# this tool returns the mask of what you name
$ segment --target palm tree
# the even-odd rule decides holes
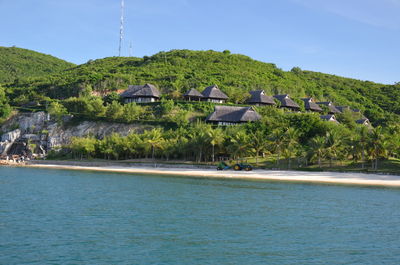
[[[271,142],[271,146],[273,151],[277,153],[277,158],[276,163],[279,169],[280,165],[279,164],[281,154],[284,149],[285,138],[284,137],[284,131],[281,129],[276,129],[274,130],[273,130],[271,135],[269,138]]]
[[[387,141],[384,133],[382,127],[378,126],[380,127],[378,127],[371,131],[369,139],[369,153],[371,157],[372,161],[372,169],[377,170],[378,168],[378,159],[387,155],[388,150]]]
[[[161,128],[155,128],[157,129],[153,129],[150,131],[146,131],[145,134],[145,142],[149,144],[151,146],[152,152],[152,159],[154,162],[155,158],[155,150],[158,148],[162,148],[164,139],[163,136],[163,132]]]
[[[310,160],[312,160],[317,159],[319,168],[321,168],[321,161],[324,156],[326,151],[325,146],[326,141],[325,137],[321,136],[316,136],[309,141]]]
[[[128,151],[130,156],[137,157],[135,156],[139,155],[142,150],[143,143],[141,138],[135,133],[130,133],[126,138],[126,143]]]
[[[357,143],[356,147],[360,147],[356,149],[360,149],[361,154],[362,168],[363,170],[365,167],[365,150],[367,145],[368,139],[369,129],[365,126],[360,126],[362,127],[358,127],[356,131],[357,131],[358,135]]]
[[[212,146],[212,162],[215,162],[215,146],[219,146],[224,142],[225,138],[222,129],[218,128],[214,129],[210,129],[208,132],[208,135],[210,139],[210,142]]]
[[[255,130],[257,131],[251,133],[250,136],[252,140],[251,142],[250,140],[250,145],[252,148],[254,155],[255,153],[256,165],[258,165],[258,158],[260,153],[265,151],[267,146],[267,141],[263,131],[259,130]]]
[[[249,138],[248,134],[244,131],[240,131],[236,134],[231,136],[231,140],[230,138],[231,143],[231,147],[235,157],[238,163],[239,158],[242,158],[247,154],[249,145]]]
[[[341,138],[338,132],[339,131],[333,130],[328,132],[327,131],[325,142],[326,154],[329,158],[330,163],[330,167],[332,167],[333,161],[334,158],[335,160],[338,156],[338,152],[340,152],[342,147],[342,143]]]
[[[209,146],[209,137],[207,132],[210,131],[210,126],[206,124],[199,122],[198,121],[191,129],[190,133],[189,133],[191,145],[193,146],[192,150],[198,150],[197,159],[198,162],[201,162],[204,152],[206,146]]]
[[[297,130],[293,128],[289,128],[285,131],[284,136],[284,143],[283,148],[284,154],[286,159],[288,159],[288,169],[292,168],[291,167],[291,158],[293,154],[296,150],[296,145],[298,142],[298,136],[299,134]]]

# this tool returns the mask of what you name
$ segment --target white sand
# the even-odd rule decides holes
[[[256,170],[248,172],[244,171],[220,171],[209,169],[168,168],[134,167],[103,166],[101,167],[83,166],[39,164],[31,164],[26,167],[78,170],[84,170],[110,172],[133,173],[159,175],[189,176],[192,177],[217,178],[240,179],[277,181],[304,182],[332,184],[353,185],[400,187],[400,176],[390,175],[355,173],[323,172],[282,171],[264,170]]]

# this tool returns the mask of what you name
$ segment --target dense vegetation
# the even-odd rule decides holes
[[[84,120],[151,124],[155,128],[140,134],[134,134],[124,137],[114,134],[101,139],[91,137],[73,138],[71,144],[49,155],[55,157],[121,159],[140,158],[176,159],[203,162],[226,158],[236,160],[253,157],[256,163],[270,159],[276,167],[308,167],[311,163],[320,167],[326,162],[331,166],[338,163],[359,163],[364,168],[367,161],[372,169],[377,169],[379,160],[400,156],[400,85],[385,85],[302,70],[297,67],[286,73],[274,65],[253,60],[247,56],[233,54],[229,52],[174,50],[140,58],[108,58],[97,60],[59,72],[41,76],[33,75],[16,79],[0,86],[0,107],[4,110],[0,115],[5,118],[10,112],[10,106],[25,111],[46,110],[62,124],[64,115],[70,114],[74,116],[73,122]],[[262,117],[260,122],[230,127],[215,127],[203,123],[206,116],[213,112],[214,104],[206,102],[182,102],[182,94],[190,88],[195,88],[201,91],[210,84],[217,84],[229,97],[228,105],[244,104],[250,90],[263,89],[268,95],[288,93],[302,106],[301,97],[311,96],[320,101],[332,101],[339,105],[347,105],[359,109],[372,121],[375,128],[357,125],[355,120],[360,118],[362,114],[348,111],[337,116],[340,124],[322,121],[316,113],[301,113],[289,113],[275,107],[255,107]],[[164,93],[161,102],[142,104],[123,104],[118,93],[132,84],[153,83]]]
[[[16,80],[21,78],[41,76],[65,70],[74,66],[74,64],[67,62],[49,55],[47,55],[29,50],[13,47],[0,47],[0,83],[14,82]]]
[[[305,168],[313,164],[320,168],[324,165],[330,168],[343,162],[359,164],[359,169],[368,167],[377,171],[379,160],[400,156],[400,126],[394,126],[384,129],[378,127],[374,129],[359,125],[350,129],[348,125],[321,121],[316,114],[301,114],[297,113],[285,114],[280,110],[265,106],[263,119],[259,122],[246,124],[241,126],[215,127],[199,122],[184,125],[170,129],[158,127],[140,134],[132,133],[124,138],[116,133],[99,140],[93,137],[73,138],[71,144],[63,148],[61,153],[52,153],[52,157],[87,158],[122,159],[147,158],[188,160],[200,162],[209,161],[213,162],[221,159],[238,160],[253,158],[253,162],[258,165],[260,160],[264,161],[269,160],[274,161],[272,167],[279,168]]]
[[[184,92],[191,88],[195,88],[201,91],[208,85],[217,84],[229,96],[232,103],[243,103],[248,95],[242,92],[258,89],[264,89],[268,95],[283,93],[288,93],[293,97],[298,99],[307,96],[312,96],[321,101],[327,100],[332,101],[339,105],[348,105],[362,110],[369,119],[376,125],[399,121],[400,107],[400,85],[385,85],[308,71],[303,71],[297,67],[288,72],[283,71],[272,64],[256,61],[242,55],[232,54],[228,51],[220,52],[206,51],[174,50],[169,52],[161,52],[150,57],[138,58],[121,58],[115,57],[96,60],[62,72],[40,77],[20,79],[6,86],[8,94],[13,106],[20,106],[32,101],[41,102],[53,99],[65,99],[89,92],[102,96],[112,91],[119,91],[127,88],[128,84],[137,84],[152,83],[159,87],[167,98],[179,99]]]

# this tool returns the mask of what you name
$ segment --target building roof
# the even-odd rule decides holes
[[[251,91],[249,92],[251,95],[250,99],[247,100],[247,103],[254,104],[261,104],[276,105],[276,103],[273,98],[273,97],[265,95],[265,94],[264,90],[258,90],[254,91]]]
[[[190,90],[186,92],[183,96],[186,97],[198,97],[202,98],[204,97],[200,92],[193,88],[190,89]]]
[[[345,112],[347,109],[347,111],[351,111],[351,112],[360,114],[360,118],[363,119],[367,119],[367,117],[366,117],[362,114],[361,110],[349,107],[350,106],[337,106],[336,108],[340,110],[341,112]]]
[[[127,90],[120,94],[122,98],[123,97],[126,98],[145,97],[152,97],[159,98],[161,95],[160,91],[153,85],[151,84],[147,84],[143,85],[130,85]]]
[[[309,98],[302,98],[303,102],[304,100],[305,108],[306,110],[322,112],[323,111],[320,106],[316,103],[315,102],[313,98],[311,97]]]
[[[329,113],[333,114],[336,113],[341,113],[341,111],[331,102],[317,102],[318,105],[324,105],[328,107],[329,111]]]
[[[339,111],[343,113],[343,112],[347,111],[345,110],[351,111],[351,108],[348,106],[336,106],[336,107]]]
[[[356,120],[357,125],[358,124],[365,125],[370,125],[370,122],[368,118],[364,118]]]
[[[290,98],[288,94],[285,94],[281,95],[275,95],[273,96],[281,102],[281,107],[291,108],[296,109],[300,109],[300,106]]]
[[[209,115],[206,119],[206,121],[213,122],[234,122],[232,123],[245,122],[256,121],[261,119],[261,116],[251,107],[245,107],[223,106],[215,106],[214,111],[213,113]]]
[[[213,85],[203,89],[205,90],[201,93],[205,98],[220,99],[224,100],[228,99],[228,96],[221,91],[218,87],[217,85]]]
[[[322,120],[334,122],[339,123],[336,119],[335,115],[330,114],[328,115],[321,115],[320,117]]]

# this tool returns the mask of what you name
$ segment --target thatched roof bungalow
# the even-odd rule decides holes
[[[320,117],[322,120],[332,122],[339,123],[336,118],[335,115],[330,114],[328,115],[321,115]]]
[[[300,110],[300,106],[290,98],[288,94],[285,94],[281,95],[276,95],[273,97],[280,101],[281,105],[280,104],[280,108],[285,108],[297,111]]]
[[[321,107],[316,103],[312,97],[308,98],[302,98],[302,99],[304,103],[305,109],[307,111],[317,112],[321,112],[323,111]]]
[[[151,84],[146,84],[144,85],[130,85],[127,90],[126,90],[122,93],[120,95],[124,100],[125,103],[136,102],[154,102],[159,100],[161,95],[160,91],[153,85]]]
[[[201,101],[204,97],[200,92],[193,88],[190,89],[190,90],[186,92],[183,96],[185,100],[190,101]]]
[[[219,89],[217,85],[213,85],[203,89],[205,90],[201,93],[203,96],[203,100],[210,102],[219,103],[224,103],[228,98],[228,96]]]
[[[362,114],[361,110],[349,107],[350,106],[337,106],[337,110],[338,109],[343,113],[347,111],[352,112],[358,114],[359,114],[360,119],[368,119]]]
[[[368,118],[364,118],[356,120],[356,123],[360,125],[368,126],[368,127],[372,126]]]
[[[253,122],[261,119],[261,116],[251,107],[245,107],[223,106],[215,106],[213,113],[206,118],[206,122],[221,125],[234,125],[249,122]]]
[[[339,111],[343,113],[347,111],[352,111],[352,109],[348,106],[336,106],[336,107]]]
[[[326,106],[328,109],[328,113],[331,114],[341,113],[341,111],[331,102],[317,102],[318,105]]]
[[[247,101],[248,104],[253,104],[258,106],[267,105],[276,105],[276,103],[273,98],[274,97],[265,95],[264,90],[257,90],[255,91],[251,91],[249,92],[251,96]]]

